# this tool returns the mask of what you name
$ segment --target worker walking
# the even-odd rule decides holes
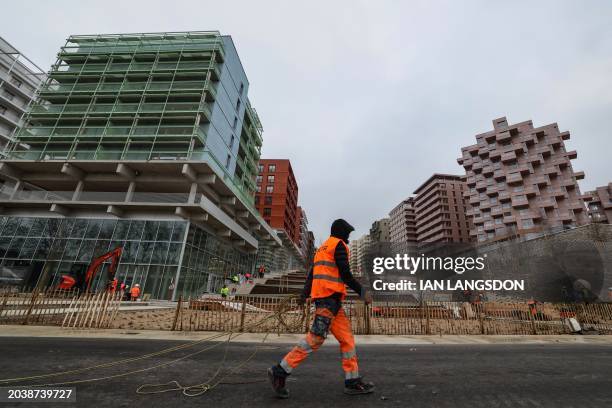
[[[342,302],[346,295],[346,286],[350,286],[367,304],[371,303],[371,294],[356,281],[350,272],[349,259],[348,236],[355,229],[342,218],[334,221],[331,227],[331,235],[315,253],[313,266],[310,271],[302,295],[301,300],[311,297],[315,305],[315,317],[311,328],[305,339],[297,345],[277,364],[268,369],[268,375],[273,389],[279,398],[288,398],[289,393],[285,385],[286,379],[292,372],[310,353],[319,349],[330,331],[340,344],[345,383],[344,392],[351,395],[372,393],[375,385],[363,382],[359,372],[355,344],[350,322],[342,307]]]
[[[226,298],[229,294],[229,289],[226,284],[221,288],[220,293],[222,297],[222,298]]]
[[[130,295],[131,301],[135,301],[139,298],[140,294],[140,286],[139,284],[135,284],[130,290]]]

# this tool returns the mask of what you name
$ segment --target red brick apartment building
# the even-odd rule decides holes
[[[469,221],[466,216],[467,208],[463,194],[466,190],[466,185],[461,175],[437,174],[433,175],[414,191],[415,196],[413,203],[416,227],[416,241],[420,244],[451,242],[470,242],[470,228]]]
[[[607,186],[596,187],[594,191],[585,192],[583,198],[587,203],[588,215],[591,222],[596,223],[603,223],[612,224],[612,183],[609,182]]]
[[[534,128],[531,120],[509,126],[506,117],[493,120],[493,130],[477,135],[476,144],[462,148],[462,156],[456,161],[465,168],[467,190],[465,194],[470,207],[468,214],[474,224],[469,234],[479,242],[500,240],[524,236],[536,236],[544,232],[557,230],[585,224],[589,221],[577,181],[585,177],[583,172],[574,172],[570,160],[577,157],[576,151],[567,151],[563,142],[571,137],[568,131],[560,132],[556,123]]]
[[[417,242],[416,225],[416,216],[414,206],[414,197],[409,197],[401,202],[389,212],[390,226],[390,242],[410,242],[412,243]]]
[[[260,159],[259,164],[259,173],[256,179],[256,184],[255,205],[258,210],[264,219],[272,228],[284,230],[288,237],[299,247],[300,243],[300,238],[298,234],[300,230],[298,223],[298,188],[294,174],[289,160],[285,159]]]

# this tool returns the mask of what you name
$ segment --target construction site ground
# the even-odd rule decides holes
[[[292,396],[288,401],[275,400],[265,379],[265,369],[289,350],[299,335],[271,335],[264,345],[260,334],[243,334],[228,346],[227,360],[223,360],[225,344],[170,365],[124,377],[77,385],[77,406],[114,407],[203,407],[278,407],[331,406],[372,407],[376,406],[421,407],[612,407],[612,336],[357,336],[360,370],[366,379],[376,383],[377,391],[371,395],[350,397],[342,393],[342,377],[337,343],[332,339],[295,371],[288,383]],[[2,377],[6,378],[80,368],[141,355],[206,337],[209,333],[189,333],[146,330],[69,330],[51,327],[1,326],[0,331],[0,348],[3,352]],[[177,392],[139,396],[135,390],[144,383],[166,383],[174,379],[185,385],[206,382],[222,365],[226,369],[236,367],[251,355],[255,347],[259,348],[254,358],[224,380],[223,384],[198,397],[186,397]],[[93,378],[156,365],[209,346],[214,343],[201,343],[196,347],[136,363],[89,371],[61,380]],[[36,404],[22,403],[25,408]]]

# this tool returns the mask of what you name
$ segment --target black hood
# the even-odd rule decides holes
[[[354,227],[349,224],[348,222],[343,219],[337,219],[332,223],[331,230],[331,236],[341,239],[348,244],[349,240],[349,234],[354,231]]]

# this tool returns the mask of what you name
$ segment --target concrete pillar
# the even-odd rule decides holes
[[[125,202],[129,202],[132,201],[135,190],[135,184],[137,184],[133,181],[132,180],[129,184],[128,189],[126,195]]]
[[[197,183],[193,182],[195,183],[191,183],[189,196],[188,201],[188,203],[192,204],[195,203],[195,199],[197,194],[197,187],[198,187]]]
[[[83,192],[84,186],[84,182],[81,180],[79,180],[77,184],[71,200],[73,201],[77,201],[80,197],[82,190]]]

